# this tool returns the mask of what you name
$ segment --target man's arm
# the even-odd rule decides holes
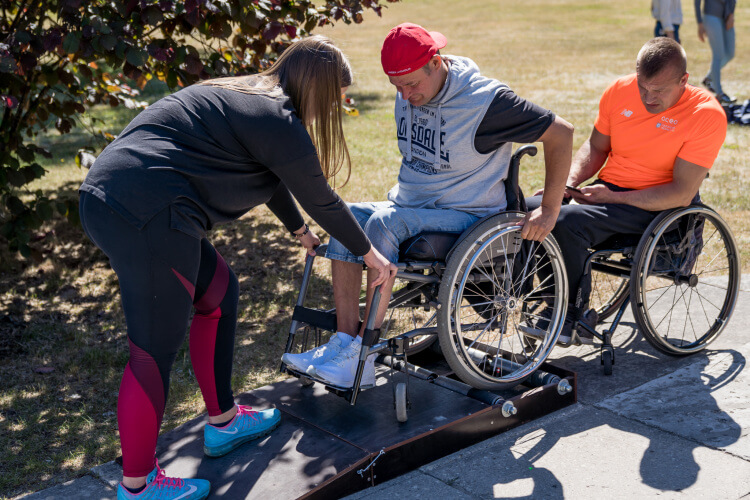
[[[657,1],[658,19],[662,23],[662,28],[668,38],[674,39],[674,29],[673,27],[675,23],[673,22],[671,6],[671,2],[666,0]]]
[[[565,188],[565,181],[568,177],[570,170],[574,127],[562,118],[556,116],[554,121],[541,136],[538,141],[543,143],[545,163],[545,186],[541,204],[539,208],[527,214],[521,236],[525,239],[541,241],[550,233],[556,222],[560,209]]]
[[[674,165],[673,180],[669,183],[640,190],[617,192],[612,191],[603,185],[593,185],[582,188],[580,193],[572,193],[573,198],[580,203],[615,203],[631,205],[648,211],[659,211],[689,205],[696,194],[701,184],[708,172],[708,168],[677,158]]]
[[[694,0],[694,7],[696,19],[698,27],[698,37],[701,42],[704,42],[706,37],[706,32],[704,27],[703,22],[701,11],[701,6],[702,0]]]
[[[573,160],[570,173],[567,180],[566,185],[576,187],[596,175],[605,163],[611,150],[611,137],[601,133],[595,128],[593,128],[591,135],[580,147]]]

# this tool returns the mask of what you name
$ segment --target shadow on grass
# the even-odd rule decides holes
[[[8,253],[1,241],[0,292],[0,490],[0,497],[39,490],[84,474],[91,467],[115,459],[120,453],[116,419],[117,391],[128,356],[124,317],[121,310],[117,278],[110,268],[106,256],[87,240],[81,229],[59,217],[42,227],[33,244],[44,258],[36,263]],[[265,208],[257,208],[242,220],[214,229],[208,237],[240,279],[240,302],[236,340],[233,384],[236,395],[281,378],[277,370],[283,352],[304,264],[304,252]],[[162,433],[205,412],[189,359],[187,336],[173,367],[170,392]],[[315,278],[323,297],[331,297],[330,285],[322,278]],[[78,186],[68,183],[54,193],[74,194]]]
[[[362,92],[352,91],[347,93],[347,96],[355,100],[355,106],[361,113],[365,113],[383,107],[383,103],[386,102],[389,110],[392,106],[393,99],[392,96],[386,96],[382,93],[372,92]]]

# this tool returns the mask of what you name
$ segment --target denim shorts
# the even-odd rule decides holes
[[[480,218],[467,212],[449,209],[422,209],[406,208],[389,201],[373,202],[351,203],[347,205],[360,225],[364,230],[374,247],[386,258],[391,262],[398,263],[399,249],[400,243],[422,232],[429,231],[452,233],[461,233]],[[326,254],[326,258],[356,263],[363,263],[363,258],[354,255],[335,239],[331,237]]]

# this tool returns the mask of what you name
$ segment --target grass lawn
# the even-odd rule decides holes
[[[8,498],[80,476],[91,467],[119,456],[115,405],[119,383],[128,354],[116,280],[103,255],[84,238],[80,230],[61,220],[45,225],[34,244],[46,257],[40,262],[27,262],[0,249],[0,498]],[[345,126],[353,163],[352,181],[340,191],[345,201],[382,200],[396,178],[399,162],[393,119],[393,89],[380,69],[379,46],[390,27],[409,20],[445,34],[449,41],[444,53],[472,57],[485,74],[508,83],[518,94],[552,110],[576,126],[575,148],[590,134],[601,92],[612,79],[634,71],[634,60],[640,46],[651,37],[653,27],[648,0],[602,2],[575,0],[486,1],[406,0],[384,9],[382,19],[370,13],[362,25],[322,29],[349,54],[358,79],[347,94],[358,102],[360,117],[346,117]],[[241,293],[233,381],[236,394],[279,380],[278,361],[283,350],[302,266],[302,252],[265,208],[260,206],[235,223],[214,230],[209,237],[240,278]],[[750,176],[747,156],[750,128],[731,126],[723,149],[701,191],[705,200],[727,219],[741,248],[744,271],[750,270]],[[50,172],[32,188],[54,193],[74,193],[85,175],[72,161],[77,148],[91,144],[84,132],[60,136],[55,132],[44,138],[56,156],[44,165]],[[175,362],[163,430],[169,430],[203,413],[204,409],[191,368],[186,343]],[[737,56],[722,73],[726,91],[743,99],[750,98],[750,62],[746,48],[750,41],[750,5],[739,1],[737,17]],[[693,84],[699,84],[710,62],[710,47],[698,41],[691,3],[683,2],[685,22],[681,30]],[[135,114],[131,110],[100,108],[92,113],[104,122],[95,126],[117,134]],[[527,193],[542,185],[543,166],[540,154],[522,165],[522,185]],[[163,91],[155,88],[145,98],[153,101]]]

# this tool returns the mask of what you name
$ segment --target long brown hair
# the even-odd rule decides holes
[[[342,116],[341,88],[351,86],[353,79],[352,69],[345,55],[326,37],[316,35],[299,40],[288,47],[271,67],[258,75],[231,77],[209,80],[202,83],[224,87],[249,94],[286,94],[290,99],[299,117],[305,125],[317,150],[324,175],[335,188],[347,184],[351,173],[351,162],[343,131]],[[340,186],[336,186],[336,175],[345,168],[345,180]]]

